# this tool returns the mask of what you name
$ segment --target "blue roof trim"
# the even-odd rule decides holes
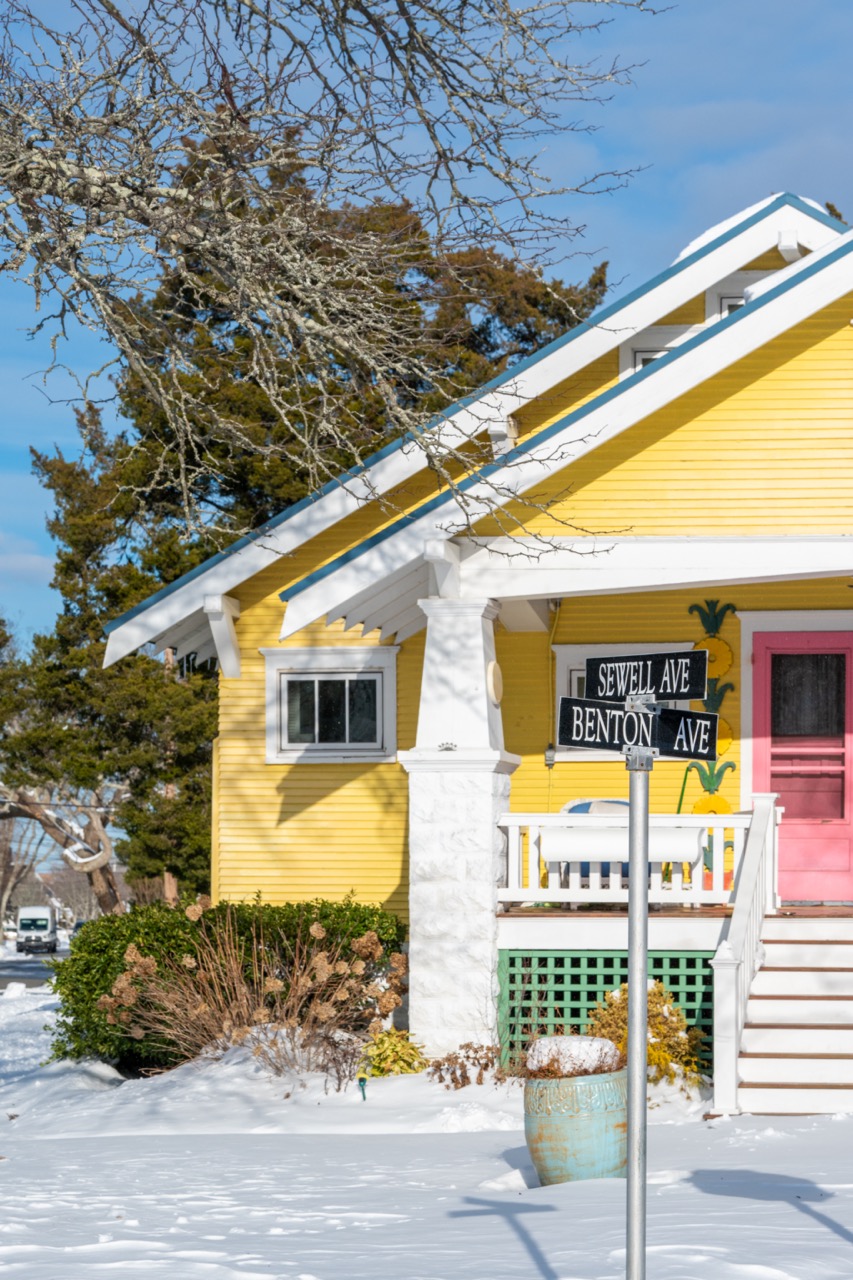
[[[585,321],[451,405],[423,428],[429,431],[456,412],[479,399],[485,392],[496,389],[608,319],[643,295],[663,284],[735,237],[784,207],[794,208],[840,233],[848,230],[847,225],[792,193],[782,193],[761,209],[622,297],[596,311]],[[104,625],[104,632],[108,634],[191,582],[201,575],[246,547],[251,545],[350,480],[356,478],[415,439],[410,433],[372,454],[360,464],[329,481],[314,493],[288,507],[257,530],[243,536],[226,549],[213,555],[196,567],[163,587],[136,606]]]
[[[566,428],[581,421],[592,412],[613,401],[630,389],[714,338],[723,330],[739,323],[790,290],[853,252],[853,241],[832,251],[810,266],[804,266],[794,277],[779,284],[752,302],[734,312],[604,392],[593,400],[553,423],[494,462],[487,464],[456,486],[464,493],[481,480],[488,478],[509,463],[523,458],[525,454]],[[448,491],[439,495],[408,514],[280,593],[279,599],[288,601],[425,515],[452,501],[452,493]]]

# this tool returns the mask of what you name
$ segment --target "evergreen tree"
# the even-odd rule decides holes
[[[285,447],[279,415],[253,375],[253,343],[213,296],[190,295],[166,279],[153,305],[152,321],[163,333],[163,360],[169,359],[168,333],[176,325],[191,331],[194,366],[180,376],[201,383],[217,415],[240,425],[230,439],[209,438],[205,465],[189,476],[195,504],[212,518],[190,539],[185,532],[186,497],[162,454],[172,448],[170,419],[147,397],[144,380],[128,373],[118,389],[125,427],[110,436],[93,407],[77,416],[83,449],[74,457],[34,453],[35,471],[55,502],[48,528],[57,546],[54,581],[63,605],[53,633],[36,636],[31,656],[8,658],[3,675],[4,727],[0,734],[0,768],[7,796],[31,797],[30,817],[61,812],[65,825],[45,828],[64,845],[66,860],[75,865],[70,846],[81,831],[89,860],[111,847],[113,829],[122,830],[114,850],[127,865],[129,880],[172,873],[185,889],[204,890],[209,884],[211,742],[216,730],[216,678],[211,667],[196,671],[184,655],[135,656],[103,671],[103,625],[203,561],[241,529],[254,528],[316,488],[318,452],[344,470],[358,454],[388,442],[389,426],[383,400],[352,366],[339,368],[342,412],[336,440],[298,455]],[[434,373],[414,385],[400,374],[395,394],[420,405],[439,404],[449,381],[461,395],[585,318],[603,298],[607,268],[598,266],[584,286],[550,282],[491,251],[476,248],[459,255],[450,273],[437,262],[410,209],[402,205],[376,205],[360,213],[340,211],[336,229],[364,235],[366,226],[398,223],[412,248],[404,269],[389,273],[388,288],[398,307],[418,314]],[[285,391],[301,404],[306,433],[312,426],[313,369],[306,360],[302,383]],[[102,887],[101,906],[107,908],[112,890]]]

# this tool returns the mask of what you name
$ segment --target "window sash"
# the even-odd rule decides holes
[[[367,672],[324,671],[301,674],[287,672],[281,674],[281,744],[283,748],[296,747],[319,751],[331,751],[345,747],[374,749],[382,747],[382,674]]]

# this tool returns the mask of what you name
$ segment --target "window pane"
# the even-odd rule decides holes
[[[346,680],[339,678],[318,680],[318,727],[317,742],[322,743],[342,743],[346,741],[345,709],[346,689]]]
[[[314,709],[315,703],[315,680],[291,680],[287,681],[287,743],[313,743],[315,739]]]
[[[378,743],[377,695],[378,691],[378,681],[375,677],[351,679],[349,683],[349,705],[350,743]]]
[[[845,654],[773,654],[771,670],[771,732],[774,739],[782,737],[825,737],[840,738],[845,733]]]

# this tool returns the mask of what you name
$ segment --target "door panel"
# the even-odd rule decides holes
[[[801,633],[762,633],[755,636],[755,743],[756,790],[777,791],[785,811],[780,832],[780,893],[783,899],[798,901],[853,901],[853,827],[851,823],[851,740],[853,685],[851,678],[852,635],[848,633]]]

